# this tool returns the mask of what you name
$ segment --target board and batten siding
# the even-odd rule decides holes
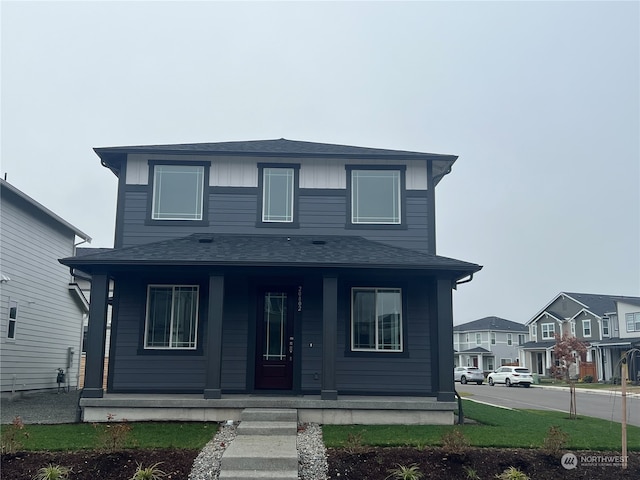
[[[68,268],[58,262],[59,258],[73,256],[74,250],[75,232],[48,217],[10,192],[3,191],[0,203],[0,233],[1,237],[0,262],[2,274],[11,279],[0,284],[0,373],[0,388],[3,393],[56,388],[57,368],[65,369],[69,388],[77,388],[78,382],[84,312],[74,295],[69,289],[70,273]],[[18,305],[15,339],[7,339],[9,301],[16,301]],[[68,368],[68,347],[74,348],[73,364]]]

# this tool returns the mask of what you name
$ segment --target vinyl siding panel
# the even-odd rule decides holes
[[[2,284],[0,299],[0,363],[0,387],[2,392],[56,388],[57,368],[64,368],[69,386],[77,387],[81,348],[83,309],[68,288],[70,277],[68,268],[58,263],[57,259],[73,255],[75,235],[73,231],[59,223],[3,188],[0,204],[0,262],[2,273],[12,280]],[[18,309],[15,340],[7,338],[9,300],[18,302]],[[69,346],[74,349],[73,363],[69,369],[67,363]]]
[[[314,194],[312,189],[301,191],[297,205],[299,228],[256,226],[259,191],[255,188],[226,188],[221,192],[214,189],[207,199],[209,208],[209,226],[177,224],[173,225],[164,223],[150,224],[146,221],[147,192],[137,186],[128,188],[125,193],[125,203],[122,232],[116,232],[122,247],[130,246],[185,236],[194,233],[216,232],[220,233],[296,235],[355,235],[401,247],[427,251],[427,202],[426,195],[407,196],[406,209],[407,229],[370,229],[347,228],[347,207],[346,190],[325,191],[321,194]]]

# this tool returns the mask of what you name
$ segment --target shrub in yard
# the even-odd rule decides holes
[[[363,438],[362,434],[358,433],[354,434],[353,433],[349,433],[345,442],[344,447],[345,451],[349,453],[357,453],[363,451],[363,446],[362,442]]]
[[[71,469],[59,465],[49,464],[47,466],[39,469],[37,473],[33,478],[35,480],[67,480]]]
[[[476,470],[469,466],[463,466],[464,472],[465,470],[466,478],[469,480],[480,480],[480,478]]]
[[[163,462],[159,462],[144,468],[142,464],[137,464],[137,468],[136,471],[130,480],[160,480],[168,476],[168,474],[157,467]]]
[[[389,474],[385,479],[402,480],[418,480],[424,477],[417,464],[414,463],[408,466],[398,464],[395,468],[388,470]]]
[[[469,441],[461,430],[455,429],[451,431],[444,434],[441,439],[443,448],[447,453],[454,454],[461,454],[467,451],[470,445]]]
[[[94,423],[93,426],[98,432],[98,445],[106,449],[107,451],[112,452],[123,449],[129,442],[131,432],[133,427],[124,419],[120,422],[114,422],[115,417],[112,413],[107,416],[108,424],[102,424]]]
[[[586,383],[593,383],[593,376],[589,375],[585,375],[582,379],[583,382]]]
[[[525,473],[514,467],[510,467],[505,469],[502,473],[496,476],[497,479],[502,480],[530,480],[530,477],[525,474]]]
[[[29,437],[29,433],[25,431],[25,427],[20,416],[16,416],[10,425],[3,427],[1,437],[1,449],[2,453],[13,453],[23,446],[21,439]]]
[[[566,445],[569,439],[569,435],[558,427],[556,426],[551,426],[548,431],[543,441],[542,450],[551,455],[558,455],[561,451]]]

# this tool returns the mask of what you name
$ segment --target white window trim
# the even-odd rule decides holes
[[[198,345],[199,304],[200,300],[199,293],[199,285],[167,284],[151,284],[147,286],[147,293],[145,319],[144,341],[143,345],[145,350],[166,350],[170,351],[183,350],[196,350]],[[195,288],[196,296],[196,302],[194,316],[194,323],[193,327],[195,331],[194,338],[194,345],[186,347],[175,347],[171,346],[171,342],[173,326],[173,317],[174,303],[173,296],[175,289],[183,287]],[[171,322],[169,340],[169,346],[148,346],[149,309],[150,294],[152,288],[172,288]]]
[[[482,343],[482,337],[481,333],[476,333],[475,335],[475,339],[476,345],[481,345]]]
[[[583,320],[582,321],[583,333],[583,337],[587,338],[590,337],[591,337],[592,333],[591,324],[591,320],[589,319],[585,319]],[[586,327],[588,326],[589,333],[587,334],[586,332],[587,328]]]
[[[640,312],[629,312],[631,313],[626,313],[625,318],[626,329],[628,333],[640,331],[640,328],[638,328],[640,325]]]
[[[537,339],[537,324],[533,324],[532,326],[531,335]]]
[[[496,334],[495,332],[491,332],[490,337],[490,341],[491,345],[495,345],[496,343]]]
[[[8,300],[7,323],[7,331],[6,338],[8,342],[14,342],[16,338],[16,334],[18,322],[18,309],[18,302],[9,298]],[[13,309],[15,311],[15,315],[13,318],[11,315]],[[13,332],[11,332],[11,326],[13,323]],[[13,333],[13,335],[9,334]]]
[[[541,324],[541,338],[544,340],[554,339],[555,337],[555,324],[553,323],[545,323]],[[544,330],[546,329],[543,327],[551,325],[551,332],[552,332],[551,336],[545,335],[545,333],[549,333],[548,332]]]
[[[511,346],[512,344],[513,346],[513,338],[511,333],[507,333],[507,345]]]
[[[576,322],[572,320],[570,323],[570,327],[571,335],[575,336],[576,334]]]
[[[351,351],[356,352],[394,353],[396,354],[404,352],[404,338],[403,325],[404,321],[403,306],[402,289],[394,287],[351,287],[351,297],[350,301],[351,305],[351,321],[350,325],[351,347]],[[354,302],[353,304],[354,294],[353,296],[355,290],[367,290],[374,291],[376,295],[376,313],[377,311],[377,292],[381,290],[384,291],[397,291],[400,296],[400,304],[399,335],[400,339],[399,344],[400,348],[395,350],[379,348],[380,346],[378,323],[378,314],[375,315],[375,348],[355,348],[354,343]]]
[[[607,318],[603,318],[602,323],[602,336],[605,337],[609,337],[610,335],[610,326],[611,324],[609,319]],[[605,332],[606,329],[606,334]]]

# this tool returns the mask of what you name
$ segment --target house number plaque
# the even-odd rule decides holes
[[[302,286],[298,286],[297,295],[298,296],[297,301],[297,311],[300,312],[302,311]]]

